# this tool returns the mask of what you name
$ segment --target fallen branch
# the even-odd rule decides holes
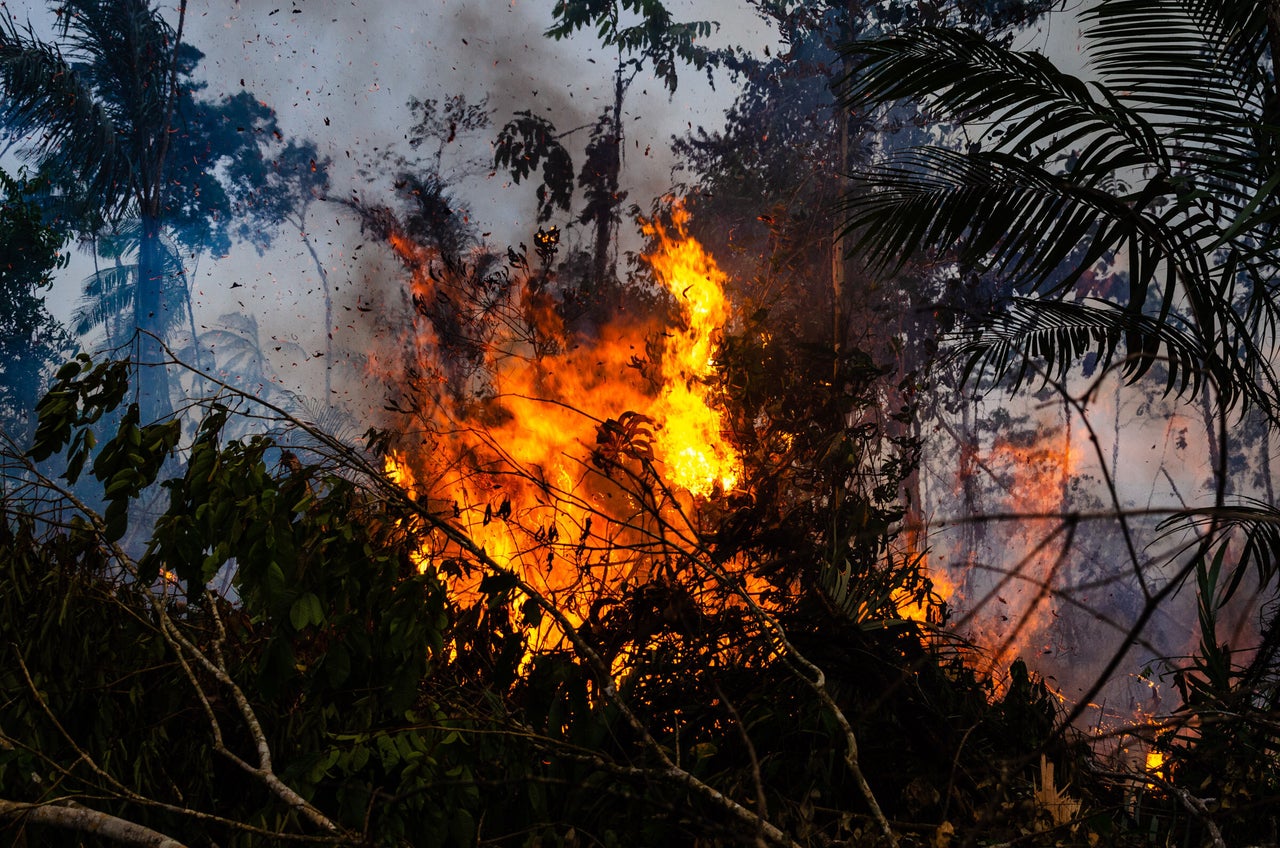
[[[0,799],[0,820],[15,819],[25,823],[55,827],[90,834],[115,841],[146,848],[187,848],[184,844],[164,834],[142,825],[66,801],[46,804],[24,803]]]
[[[253,709],[243,691],[226,670],[220,647],[220,640],[224,638],[223,625],[214,605],[211,614],[219,630],[219,641],[214,644],[216,662],[210,659],[184,636],[159,605],[157,610],[162,629],[168,642],[181,660],[184,652],[229,691],[253,740],[257,754],[258,766],[252,765],[226,747],[216,720],[211,721],[215,750],[243,770],[257,778],[276,796],[317,827],[334,834],[343,833],[340,827],[281,780],[275,773],[269,745],[264,731]],[[206,696],[190,666],[183,660],[181,665],[189,681],[197,691],[207,715],[213,718]]]

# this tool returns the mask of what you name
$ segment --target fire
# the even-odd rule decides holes
[[[932,585],[931,597],[921,598],[903,593],[894,597],[899,615],[902,619],[927,624],[940,624],[940,605],[950,603],[956,591],[956,586],[945,570],[929,568],[926,563],[922,563],[922,573],[926,574]]]
[[[432,400],[420,446],[387,456],[385,472],[465,533],[502,567],[512,570],[565,613],[575,627],[599,611],[598,600],[657,579],[655,569],[666,568],[696,547],[695,501],[735,487],[741,460],[727,439],[709,387],[720,330],[732,319],[722,271],[685,229],[687,214],[677,206],[672,233],[655,223],[644,227],[658,248],[647,259],[676,306],[676,327],[665,327],[625,318],[597,329],[591,338],[568,338],[542,287],[528,286],[506,315],[529,329],[520,340],[489,344],[484,353],[485,391],[461,398],[444,391]],[[466,568],[451,541],[439,533],[423,539],[419,567],[433,566],[450,575],[451,591],[464,604],[478,600],[482,573]],[[387,238],[392,249],[413,272],[411,288],[416,302],[442,297],[448,282],[432,264],[432,255],[392,229]],[[407,346],[425,361],[415,364],[419,374],[440,374],[431,349],[433,328],[423,321]],[[547,617],[530,636],[532,647],[554,647],[563,637]],[[662,339],[660,361],[644,362],[654,352],[653,338]],[[541,348],[529,338],[557,341]],[[654,473],[666,484],[654,487]]]
[[[917,564],[921,575],[927,578],[932,587],[927,596],[900,590],[893,598],[898,614],[902,619],[927,624],[942,624],[943,607],[951,603],[958,589],[947,570],[931,566],[927,551],[919,550],[921,535],[920,528],[911,528],[905,534],[905,551],[901,556],[905,562]]]
[[[1072,430],[1044,422],[1032,437],[1015,440],[998,437],[988,450],[973,454],[961,474],[978,475],[983,482],[994,482],[1002,492],[997,509],[1006,513],[1030,516],[1031,520],[1000,524],[986,530],[980,547],[992,558],[986,562],[978,548],[967,551],[954,585],[955,605],[961,615],[958,626],[991,652],[981,666],[991,677],[999,677],[1012,661],[1020,657],[1035,665],[1036,658],[1059,653],[1057,620],[1053,600],[1064,579],[1067,536],[1053,517],[1065,513],[1071,485],[1081,458],[1075,449]]]
[[[717,485],[726,490],[734,488],[739,476],[739,461],[733,449],[723,437],[723,420],[712,404],[705,380],[713,373],[716,336],[730,319],[730,308],[724,293],[726,279],[710,255],[685,231],[689,213],[680,205],[673,210],[674,238],[656,223],[645,224],[644,233],[656,239],[660,249],[647,257],[659,279],[681,306],[688,327],[670,333],[662,367],[664,382],[655,417],[663,424],[655,439],[655,452],[667,464],[669,480],[697,495],[709,495]]]

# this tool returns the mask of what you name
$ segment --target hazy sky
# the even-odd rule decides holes
[[[487,98],[495,125],[477,137],[460,139],[445,157],[446,169],[477,159],[482,167],[459,187],[478,225],[498,247],[531,239],[535,185],[512,186],[504,174],[490,175],[491,139],[515,110],[531,109],[564,129],[594,122],[611,98],[613,57],[599,48],[591,31],[560,43],[544,37],[554,0],[292,0],[191,0],[183,39],[207,54],[199,73],[208,84],[205,97],[247,89],[276,111],[285,137],[309,139],[332,161],[330,196],[387,200],[384,185],[356,171],[390,146],[409,154],[404,138],[412,120],[406,102],[463,93],[473,102]],[[216,325],[222,314],[237,310],[256,317],[264,349],[275,353],[281,383],[314,396],[323,367],[324,328],[322,291],[312,258],[296,232],[283,228],[266,256],[240,244],[225,258],[200,257],[188,264],[198,329]],[[650,77],[638,77],[627,96],[624,187],[642,208],[671,185],[670,137],[699,125],[716,126],[733,96],[732,86],[721,76],[714,90],[702,73],[683,72],[674,98]],[[389,309],[404,274],[381,250],[359,248],[364,240],[352,213],[338,204],[314,204],[307,227],[328,272],[338,307],[333,330],[337,347],[359,348],[361,308]],[[713,42],[739,44],[758,50],[772,39],[744,1],[668,2],[677,20],[708,19],[726,23]],[[74,261],[63,290],[50,303],[60,319],[69,317],[92,262],[83,254]],[[49,17],[44,2],[28,0],[29,14],[36,23]],[[163,0],[170,20],[176,23],[177,0]]]
[[[558,43],[541,35],[550,23],[553,1],[377,0],[195,0],[189,11],[188,40],[207,53],[205,72],[213,88],[245,86],[278,111],[285,132],[312,138],[335,162],[335,190],[349,182],[357,191],[366,188],[345,164],[403,139],[408,119],[405,101],[463,93],[472,101],[487,98],[499,126],[517,109],[529,109],[552,118],[561,130],[593,122],[612,97],[611,57],[596,46],[592,32]],[[674,99],[653,79],[639,78],[627,98],[628,155],[626,177],[637,200],[661,191],[670,183],[669,136],[700,124],[715,123],[732,97],[726,79],[713,91],[702,74],[684,72]],[[527,226],[532,208],[532,187],[510,188],[500,175],[468,184],[476,214],[487,231]],[[677,19],[711,19],[726,22],[716,43],[745,43],[759,49],[769,36],[742,0],[668,3]],[[487,138],[473,141],[468,152],[488,155]]]
[[[376,177],[356,173],[390,146],[409,154],[404,138],[412,120],[406,101],[464,94],[471,101],[487,100],[495,125],[477,137],[459,139],[446,155],[445,168],[459,168],[468,157],[482,164],[459,188],[479,227],[498,247],[531,238],[535,185],[512,186],[504,174],[490,175],[492,137],[515,110],[530,109],[551,119],[561,129],[593,123],[612,98],[613,55],[600,50],[591,31],[559,43],[545,37],[553,0],[190,0],[183,39],[207,54],[199,74],[208,85],[205,96],[248,90],[276,111],[285,137],[312,140],[332,161],[330,196],[388,200]],[[204,330],[230,310],[255,316],[264,346],[289,356],[276,364],[282,382],[314,394],[325,330],[321,291],[313,260],[296,232],[283,228],[266,256],[240,244],[226,258],[195,257],[188,263],[197,323]],[[713,90],[704,74],[685,70],[674,98],[652,77],[638,77],[626,97],[626,158],[623,185],[642,208],[671,185],[670,137],[692,127],[717,125],[733,96],[733,87],[722,75]],[[380,250],[358,250],[364,239],[351,212],[337,204],[314,204],[307,226],[343,310],[385,300],[403,274]],[[744,0],[674,0],[667,4],[677,20],[708,19],[724,23],[713,44],[741,44],[757,51],[773,39]],[[88,254],[78,253],[50,304],[57,318],[69,319],[93,264]],[[8,6],[43,33],[49,34],[53,17],[45,0],[9,0]],[[168,18],[177,24],[177,0],[160,0]]]

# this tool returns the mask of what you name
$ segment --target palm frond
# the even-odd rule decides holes
[[[96,249],[99,254],[109,259],[119,259],[128,254],[136,253],[143,234],[141,220],[135,216],[114,222],[111,228],[96,235]]]
[[[845,51],[855,62],[843,84],[845,101],[852,105],[908,99],[922,103],[942,119],[989,127],[980,144],[1038,162],[1046,162],[1076,147],[1072,167],[1081,172],[1104,175],[1119,168],[1166,164],[1164,148],[1153,129],[1136,114],[1118,109],[1108,91],[1059,70],[1041,54],[1010,50],[966,29],[914,28],[892,35],[853,43]]]
[[[256,337],[248,337],[236,331],[216,327],[200,334],[197,344],[201,352],[212,352],[216,369],[225,375],[230,374],[250,382],[261,381],[265,372],[265,356],[257,342]],[[184,351],[182,355],[194,357],[196,345]]]
[[[108,212],[120,213],[131,200],[119,187],[131,185],[134,175],[131,164],[117,149],[118,127],[88,79],[65,59],[58,47],[38,40],[29,26],[22,30],[9,15],[0,15],[0,88],[4,95],[0,105],[0,120],[11,133],[32,140],[31,154],[54,173],[71,175],[84,192],[101,199]]]
[[[139,270],[137,262],[121,263],[118,257],[129,254],[136,255],[142,228],[133,220],[124,224],[110,243],[109,256],[117,256],[116,264],[99,270],[85,279],[83,285],[84,296],[72,317],[74,330],[82,336],[110,320],[124,317],[132,326]],[[163,303],[167,306],[156,329],[166,333],[183,320],[183,312],[178,307],[188,295],[187,279],[177,244],[170,239],[162,238],[158,242]]]
[[[852,190],[843,207],[846,212],[846,231],[857,234],[853,250],[865,253],[874,268],[895,271],[925,246],[956,253],[964,266],[999,273],[1024,287],[1051,292],[1063,291],[1104,256],[1133,242],[1147,260],[1133,272],[1131,302],[1141,305],[1162,261],[1174,258],[1198,261],[1199,249],[1155,216],[1144,214],[1145,198],[1113,194],[1069,179],[1006,154],[987,152],[962,153],[937,146],[904,150],[870,171],[852,177]]]
[[[77,334],[85,335],[99,327],[106,326],[108,322],[126,316],[131,319],[136,292],[135,280],[137,273],[137,265],[115,265],[102,269],[87,278],[84,283],[84,294],[72,315],[72,327]]]
[[[1220,599],[1225,602],[1236,592],[1250,569],[1254,571],[1260,584],[1267,585],[1280,574],[1280,509],[1268,503],[1254,499],[1241,499],[1238,503],[1226,506],[1180,511],[1163,520],[1158,528],[1164,536],[1172,536],[1191,531],[1198,535],[1211,531],[1214,537],[1209,540],[1197,540],[1197,544],[1208,542],[1208,548],[1222,548],[1233,538],[1238,540],[1240,553],[1236,565],[1232,570],[1226,584],[1220,588]]]
[[[1261,115],[1270,87],[1262,65],[1268,46],[1267,4],[1250,0],[1108,0],[1082,12],[1090,65],[1113,90],[1163,128],[1175,129],[1211,125],[1226,133],[1239,132],[1241,115]]]
[[[137,163],[153,163],[156,159],[156,149],[168,119],[176,34],[148,0],[66,0],[59,17],[61,36],[84,62],[81,71],[90,78],[94,90],[122,128],[127,128],[127,142],[130,157]]]
[[[1214,186],[1215,205],[1229,215],[1239,215],[1241,208],[1260,193],[1274,174],[1273,164],[1280,147],[1274,120],[1268,115],[1273,87],[1270,71],[1267,4],[1249,0],[1108,0],[1083,13],[1091,66],[1131,111],[1140,111],[1176,152],[1177,173],[1194,176],[1198,184]]]
[[[364,431],[360,428],[362,423],[348,412],[323,401],[310,398],[297,397],[295,406],[301,419],[337,441],[347,444],[357,444]],[[309,447],[316,440],[303,431],[299,430],[291,434],[291,443]]]
[[[1143,377],[1158,361],[1166,372],[1164,393],[1188,397],[1198,393],[1207,379],[1227,406],[1251,399],[1240,396],[1242,381],[1236,364],[1203,345],[1195,333],[1097,299],[1080,303],[1014,298],[1003,312],[987,318],[956,345],[952,355],[964,360],[963,373],[965,381],[989,379],[1016,389],[1053,380],[1065,381],[1076,364],[1092,356],[1097,368],[1108,369],[1115,365],[1129,383]]]
[[[1156,360],[1169,363],[1167,391],[1186,392],[1207,377],[1229,403],[1259,404],[1280,425],[1280,385],[1271,361],[1280,336],[1280,307],[1275,280],[1280,269],[1280,121],[1276,121],[1266,4],[1251,0],[1100,0],[1085,13],[1089,54],[1100,81],[1088,84],[1059,71],[1040,55],[1012,51],[968,31],[920,29],[851,46],[857,64],[844,97],[851,107],[908,97],[983,131],[979,142],[964,153],[935,146],[895,152],[854,178],[845,210],[855,249],[869,255],[873,270],[894,270],[923,250],[937,250],[969,271],[993,274],[1018,292],[1034,291],[1043,299],[1074,300],[1075,285],[1099,260],[1116,255],[1127,259],[1127,287],[1104,312],[1109,325],[1095,334],[1070,325],[1081,316],[1062,312],[1040,330],[1067,359],[1053,358],[1050,371],[1061,375],[1071,353],[1120,356],[1115,345],[1123,338],[1126,376],[1142,376]],[[1013,352],[992,340],[989,364],[1011,366]]]

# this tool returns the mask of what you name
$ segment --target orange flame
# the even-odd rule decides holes
[[[919,550],[921,535],[919,528],[911,528],[905,534],[905,551],[901,556],[908,562],[918,562],[921,575],[928,578],[932,588],[927,596],[901,590],[893,598],[897,613],[902,619],[925,624],[943,624],[943,606],[951,603],[957,591],[957,586],[944,568],[936,568],[931,565],[928,552]]]
[[[668,329],[623,319],[599,329],[588,342],[531,351],[526,340],[486,350],[489,395],[479,400],[437,399],[420,448],[389,455],[385,472],[454,523],[500,565],[514,571],[579,625],[593,614],[595,601],[651,579],[660,563],[693,546],[692,500],[736,485],[740,460],[726,438],[706,380],[713,372],[717,335],[732,314],[724,292],[725,277],[685,228],[687,213],[676,207],[673,234],[654,223],[644,227],[659,247],[648,259],[676,303],[679,325]],[[388,236],[393,250],[413,272],[412,290],[417,298],[429,295],[440,283],[422,266],[433,257],[394,231]],[[513,313],[543,337],[564,336],[557,315],[526,293]],[[636,446],[615,468],[599,462],[599,436],[610,423]],[[419,566],[445,568],[459,559],[449,540],[438,534],[424,539]],[[646,341],[660,331],[664,338],[656,391],[635,366],[651,347]],[[479,572],[451,578],[453,595],[464,603],[478,600]],[[534,647],[552,647],[563,637],[546,618],[529,639]],[[416,338],[412,346],[425,361],[416,364],[422,373],[436,373],[428,339]],[[673,489],[656,493],[643,482],[646,468],[658,472]]]
[[[1004,506],[1008,512],[1045,519],[1012,523],[999,527],[998,559],[979,569],[966,562],[962,584],[957,590],[957,602],[974,605],[967,617],[976,642],[993,651],[984,669],[995,677],[1017,658],[1034,662],[1037,657],[1056,654],[1054,592],[1063,579],[1058,573],[1064,562],[1063,535],[1053,536],[1053,517],[1065,511],[1069,485],[1079,458],[1074,454],[1071,431],[1041,430],[1030,443],[998,438],[982,460],[983,471],[997,480],[1004,492]],[[1056,446],[1051,439],[1062,438],[1062,443]]]

